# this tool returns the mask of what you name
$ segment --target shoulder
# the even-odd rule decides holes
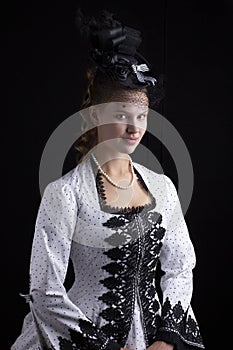
[[[79,183],[80,181],[80,166],[78,165],[65,174],[54,180],[49,182],[45,187],[44,191],[43,192],[43,197],[52,196],[55,194],[58,198],[58,195],[60,198],[65,197],[63,198],[70,201],[78,198],[77,197],[77,196],[80,185]]]
[[[177,192],[176,187],[174,183],[171,178],[167,175],[163,173],[159,173],[147,167],[146,166],[136,162],[133,162],[137,170],[141,171],[144,176],[146,176],[148,180],[149,181],[155,184],[156,182],[157,184],[158,185],[165,186],[168,191],[171,192],[175,193]]]

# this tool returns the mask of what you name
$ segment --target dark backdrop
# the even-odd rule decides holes
[[[194,189],[191,203],[185,216],[196,251],[197,265],[194,271],[194,289],[192,305],[207,349],[224,349],[231,342],[229,321],[225,318],[229,315],[232,294],[231,283],[232,217],[232,151],[232,43],[233,1],[187,1],[157,0],[152,2],[114,1],[97,1],[94,6],[90,0],[84,1],[65,0],[61,1],[19,2],[8,9],[8,36],[4,36],[3,47],[7,49],[7,60],[4,69],[8,91],[8,120],[2,130],[6,157],[2,164],[3,181],[2,188],[6,193],[3,202],[7,199],[7,210],[3,218],[3,250],[4,262],[3,301],[5,331],[0,339],[4,343],[1,348],[8,349],[20,331],[23,319],[29,308],[18,292],[28,292],[28,274],[30,253],[35,221],[40,200],[38,171],[42,152],[49,136],[60,123],[78,110],[85,90],[84,70],[87,56],[74,29],[74,12],[78,5],[88,14],[104,8],[115,13],[120,20],[130,26],[141,29],[144,39],[140,50],[151,63],[157,72],[165,75],[167,80],[166,96],[158,110],[174,125],[182,137],[190,153],[194,170]],[[164,171],[177,184],[176,166],[164,146],[160,145],[158,155]],[[67,170],[72,167],[72,161],[67,161]]]

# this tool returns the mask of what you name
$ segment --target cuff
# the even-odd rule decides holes
[[[121,350],[119,349],[123,347],[119,344],[115,342],[110,341],[105,348],[105,350]]]
[[[163,341],[171,344],[174,345],[174,350],[192,350],[205,349],[202,343],[194,343],[184,340],[182,340],[179,334],[175,331],[173,332],[172,330],[170,331],[160,329],[158,332],[157,332],[155,341]]]

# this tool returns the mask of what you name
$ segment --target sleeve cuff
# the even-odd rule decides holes
[[[121,345],[115,342],[110,341],[105,348],[105,350],[119,350],[123,347]]]
[[[157,332],[155,341],[163,341],[171,344],[174,345],[174,350],[192,350],[205,349],[203,345],[198,343],[194,344],[182,340],[179,334],[174,331],[175,332],[171,331],[162,330],[162,329]]]

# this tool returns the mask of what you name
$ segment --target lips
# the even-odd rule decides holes
[[[133,144],[138,142],[139,140],[139,138],[124,138],[124,140],[128,143]]]
[[[139,139],[139,138],[140,137],[136,138],[128,137],[130,138],[126,138],[124,139],[131,140],[135,140],[135,141]]]

